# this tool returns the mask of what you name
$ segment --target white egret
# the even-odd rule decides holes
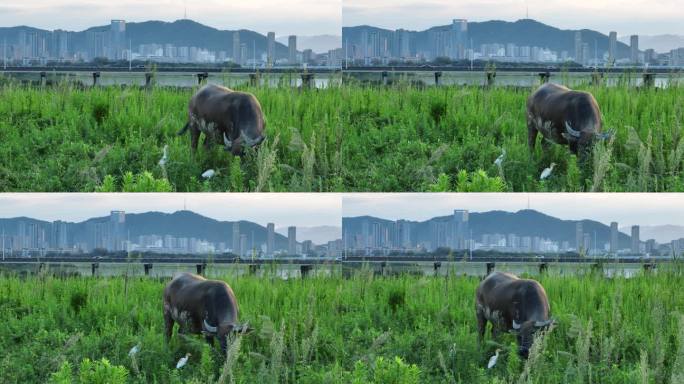
[[[506,152],[505,147],[502,151],[502,153],[494,162],[495,166],[496,165],[500,168],[502,165],[503,159],[504,161],[506,154]]]
[[[204,179],[209,179],[213,177],[216,173],[213,169],[210,169],[206,171],[201,175]]]
[[[548,178],[551,174],[556,164],[555,163],[551,163],[550,167],[547,168],[543,170],[540,176],[540,180],[544,180]]]
[[[168,145],[165,145],[163,149],[163,154],[162,158],[158,161],[159,166],[164,167],[166,164],[168,160]]]
[[[499,356],[500,350],[501,349],[496,349],[495,353],[496,354],[491,357],[490,358],[487,367],[489,369],[493,368],[496,364]]]
[[[191,355],[192,354],[188,353],[186,355],[179,360],[176,366],[176,369],[180,369],[181,368],[187,364],[188,360]]]
[[[130,358],[137,354],[140,350],[141,345],[139,342],[138,344],[131,348],[128,354]]]

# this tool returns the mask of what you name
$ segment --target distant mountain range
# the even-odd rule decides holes
[[[193,237],[215,243],[224,242],[232,248],[233,221],[220,221],[206,217],[190,211],[178,211],[174,213],[149,212],[138,214],[126,214],[126,230],[130,233],[130,237],[133,242],[141,235],[170,235],[176,237]],[[259,224],[248,221],[239,221],[239,233],[246,235],[250,243],[257,244],[265,244],[267,237],[267,229]],[[90,218],[86,221],[75,223],[68,223],[69,240],[74,243],[87,242],[88,233],[87,228],[89,223],[109,221],[109,217]],[[21,221],[27,224],[36,224],[47,231],[52,223],[25,217],[0,219],[0,225],[8,235],[15,235]],[[286,236],[275,233],[275,249],[287,249],[288,241]],[[297,234],[300,241],[307,238]],[[311,233],[316,233],[312,228]]]
[[[501,234],[505,235],[510,233],[520,236],[537,236],[560,242],[567,241],[574,246],[577,221],[559,219],[534,210],[522,210],[517,212],[492,211],[483,213],[471,212],[469,216],[469,226],[474,239],[478,239],[484,234]],[[410,221],[413,225],[410,232],[416,243],[431,241],[430,223],[450,220],[452,216],[443,216],[424,221]],[[608,243],[610,239],[610,226],[591,220],[581,220],[584,232],[592,235],[596,234],[596,238],[599,244]],[[373,222],[390,223],[391,221],[374,217],[364,216],[360,217],[343,217],[343,233],[361,233],[361,221],[369,219]],[[620,232],[618,236],[619,248],[630,248],[630,236]]]
[[[338,35],[317,35],[313,36],[297,36],[297,47],[300,52],[306,49],[310,49],[316,53],[323,53],[342,47],[342,38]],[[288,36],[281,36],[276,38],[277,41],[285,45],[288,45]]]
[[[553,50],[558,52],[567,51],[572,56],[575,51],[575,30],[564,30],[530,19],[524,19],[513,22],[501,21],[468,22],[468,36],[474,47],[484,44],[498,43],[503,44],[511,43],[521,46],[536,46]],[[581,29],[582,41],[589,44],[591,57],[593,57],[596,49],[599,55],[608,50],[608,36],[602,33],[587,29]],[[377,32],[384,34],[392,33],[392,30],[384,29],[365,25],[363,26],[343,27],[342,37],[343,43],[360,41],[362,31]],[[429,37],[431,31],[441,31],[450,29],[452,25],[434,26],[424,31],[410,31],[410,37],[414,42],[417,51],[427,50],[430,44]],[[630,49],[628,45],[618,41],[617,48],[617,58],[629,57]]]
[[[135,47],[141,44],[173,44],[177,46],[192,46],[217,51],[225,51],[232,55],[234,30],[220,30],[186,19],[171,22],[149,21],[136,23],[132,22],[126,24],[126,39],[131,39],[131,44]],[[241,44],[245,44],[250,57],[253,55],[253,48],[257,49],[255,55],[259,56],[267,51],[267,37],[256,32],[244,29],[238,30]],[[92,27],[83,31],[71,32],[71,43],[74,51],[83,51],[87,49],[87,32],[109,31],[110,25]],[[12,44],[17,41],[20,31],[48,33],[52,31],[43,30],[27,26],[0,27],[0,40],[7,39],[8,44]],[[288,49],[286,45],[276,42],[275,46],[276,52],[276,58],[283,58],[288,56]]]
[[[647,35],[639,35],[639,46],[641,50],[652,49],[659,53],[666,53],[671,51],[671,50],[684,47],[684,36],[680,35],[667,34],[665,35],[655,35],[651,36]],[[630,36],[623,36],[618,38],[618,40],[628,44],[630,40]]]

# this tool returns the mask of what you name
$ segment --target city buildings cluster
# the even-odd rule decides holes
[[[451,216],[437,218],[421,223],[406,220],[388,221],[366,216],[358,219],[358,225],[343,225],[343,240],[345,252],[353,254],[363,254],[368,256],[410,253],[416,254],[439,252],[440,250],[469,251],[483,250],[505,253],[536,253],[557,254],[571,252],[591,256],[617,255],[624,256],[637,256],[641,255],[660,256],[680,255],[684,249],[684,238],[675,240],[668,244],[658,244],[653,238],[646,241],[640,241],[640,229],[638,225],[631,227],[630,248],[620,248],[618,222],[610,223],[610,236],[608,242],[602,242],[595,233],[586,232],[582,220],[575,224],[574,242],[569,240],[547,238],[543,236],[523,236],[513,233],[483,233],[473,237],[469,224],[469,214],[467,210],[455,210]],[[567,234],[566,238],[571,238],[573,234]]]
[[[297,35],[288,36],[288,55],[280,58],[276,53],[276,40],[274,32],[267,32],[267,48],[265,52],[257,50],[255,40],[243,41],[240,31],[234,31],[229,45],[227,41],[225,50],[212,50],[205,47],[166,43],[151,43],[132,45],[133,36],[126,30],[126,20],[112,20],[108,29],[101,30],[92,29],[85,32],[85,43],[76,44],[77,33],[63,30],[45,31],[34,29],[21,29],[15,41],[1,40],[4,64],[19,64],[27,66],[37,64],[44,65],[50,62],[68,63],[89,62],[105,59],[111,61],[129,61],[134,60],[150,62],[185,64],[222,64],[231,63],[235,65],[251,67],[298,66],[304,65],[337,67],[341,66],[342,54],[341,48],[330,50],[326,53],[318,54],[309,49],[297,50]]]
[[[630,36],[630,54],[627,58],[619,54],[617,32],[611,31],[608,36],[608,50],[599,50],[595,39],[590,40],[580,31],[575,32],[574,41],[574,51],[557,51],[544,47],[532,45],[520,45],[508,42],[488,43],[475,46],[469,34],[467,20],[455,18],[449,26],[432,28],[424,33],[411,32],[405,29],[387,30],[367,26],[359,27],[360,33],[352,38],[343,34],[346,64],[367,66],[400,63],[410,63],[433,62],[441,58],[453,61],[468,60],[478,60],[519,63],[558,63],[573,62],[586,66],[622,65],[627,66],[639,65],[684,66],[684,48],[675,49],[663,54],[658,54],[653,49],[639,50],[639,35]]]
[[[234,222],[224,241],[214,242],[205,239],[187,236],[175,236],[168,234],[152,234],[140,235],[132,239],[126,224],[126,214],[122,211],[112,211],[108,217],[100,219],[92,219],[82,224],[77,224],[60,221],[45,223],[32,220],[19,220],[14,227],[1,228],[0,239],[3,255],[19,255],[25,257],[55,253],[139,252],[184,255],[219,254],[230,253],[242,257],[271,258],[285,256],[339,257],[342,250],[341,238],[322,245],[316,245],[310,240],[297,242],[297,229],[294,225],[287,228],[287,248],[278,247],[276,240],[275,223],[268,223],[266,227],[266,242],[259,242],[253,230],[248,234],[241,231],[239,222]]]

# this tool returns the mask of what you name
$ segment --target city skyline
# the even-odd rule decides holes
[[[406,28],[412,30],[422,30],[437,25],[446,25],[454,18],[463,18],[473,21],[482,21],[497,20],[512,21],[529,18],[564,29],[593,29],[607,33],[614,30],[622,31],[621,36],[633,34],[646,35],[673,34],[684,35],[684,25],[680,22],[684,15],[684,9],[674,0],[657,0],[653,1],[637,0],[622,1],[616,0],[583,0],[571,2],[536,0],[496,0],[460,2],[454,2],[447,0],[433,0],[429,2],[417,2],[413,0],[401,0],[397,1],[381,0],[370,2],[366,0],[345,0],[343,4],[342,19],[342,26],[375,25],[390,29]]]
[[[265,227],[269,223],[273,222],[280,226],[314,227],[323,226],[340,227],[341,199],[333,194],[300,193],[296,194],[276,193],[265,194],[243,193],[222,194],[218,193],[205,193],[200,195],[189,193],[155,193],[145,194],[115,193],[96,194],[78,193],[28,193],[26,194],[0,194],[0,218],[27,217],[51,222],[59,220],[73,222],[80,222],[91,218],[108,216],[112,210],[120,210],[130,214],[136,213],[157,212],[171,213],[185,209],[218,221],[233,221],[240,220],[251,221]]]
[[[528,197],[530,209],[565,220],[593,220],[608,225],[614,221],[620,222],[620,227],[635,225],[648,226],[671,225],[684,226],[684,201],[676,194],[663,194],[653,195],[638,193],[610,194],[606,195],[598,193],[592,194],[566,193],[561,194],[547,193],[519,194],[499,193],[443,194],[437,193],[393,193],[380,196],[366,193],[343,196],[342,211],[343,217],[372,216],[388,220],[402,220],[425,221],[435,217],[447,215],[455,209],[466,209],[472,212],[486,212],[498,210],[510,212],[516,212],[528,208]],[[650,203],[634,207],[633,200],[648,197]]]
[[[77,1],[73,0],[26,0],[20,2],[12,0],[0,6],[0,26],[32,25],[50,30],[61,29],[85,29],[94,25],[107,25],[112,18],[124,19],[130,22],[137,22],[149,20],[172,21],[189,18],[219,29],[250,29],[265,34],[269,31],[282,31],[282,35],[296,34],[304,36],[334,34],[339,35],[341,27],[341,0],[293,0],[286,2],[275,2],[271,0],[257,0],[246,2],[229,4],[215,0],[201,2],[194,2],[183,0],[124,0],[113,3],[96,0]],[[55,14],[61,15],[56,19]]]

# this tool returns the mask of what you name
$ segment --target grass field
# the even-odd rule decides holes
[[[505,335],[493,341],[488,333],[482,346],[477,345],[474,299],[478,278],[441,278],[408,276],[377,278],[363,271],[352,278],[310,278],[303,280],[224,276],[237,294],[243,320],[256,329],[231,346],[230,356],[225,365],[216,346],[211,350],[201,338],[174,335],[169,345],[164,343],[161,298],[164,281],[135,278],[82,278],[60,279],[44,276],[21,278],[8,276],[0,277],[0,348],[5,352],[0,359],[0,382],[115,383],[206,383],[210,382],[261,383],[603,383],[680,383],[684,381],[684,292],[681,288],[682,271],[660,269],[658,273],[629,278],[608,279],[590,274],[573,277],[543,276],[540,280],[549,295],[552,313],[558,323],[535,346],[528,361],[517,359],[514,335]],[[497,347],[503,350],[496,367],[488,371],[485,365]],[[191,353],[188,366],[176,371],[175,362],[187,353]],[[140,342],[140,352],[131,359],[127,351]]]
[[[6,85],[0,87],[0,191],[454,191],[684,191],[684,97],[681,86],[664,89],[638,89],[630,85],[605,88],[584,86],[596,96],[603,113],[604,127],[616,133],[613,139],[598,144],[588,162],[578,162],[565,147],[554,145],[543,151],[539,142],[535,154],[528,153],[525,103],[531,89],[463,87],[367,87],[351,84],[326,89],[303,91],[285,87],[244,89],[257,95],[266,114],[268,140],[257,153],[252,152],[241,158],[233,157],[217,146],[209,154],[201,148],[193,159],[189,147],[189,137],[174,135],[186,122],[186,106],[193,90],[118,88],[75,89],[65,85],[45,89]],[[169,145],[170,159],[165,170],[158,165],[164,145]],[[549,180],[539,181],[539,174],[554,161],[557,165]],[[219,171],[209,182],[202,179],[201,174],[209,168]],[[500,169],[493,163],[505,148],[507,154]]]
[[[194,90],[122,88],[111,87],[80,90],[65,84],[44,89],[7,84],[0,87],[0,157],[0,191],[263,191],[333,191],[342,189],[340,118],[341,92],[335,88],[301,91],[287,87],[242,89],[256,94],[266,115],[268,141],[257,154],[252,151],[242,158],[234,157],[217,146],[208,153],[200,147],[195,157],[191,156],[189,135],[176,136],[187,120],[187,103]],[[169,146],[169,161],[164,170],[158,165],[165,144]],[[207,182],[200,175],[209,168],[219,172]]]
[[[564,147],[553,144],[547,152],[542,150],[539,137],[536,151],[531,157],[528,150],[525,104],[531,90],[522,88],[440,87],[417,88],[409,86],[383,87],[364,87],[349,85],[343,90],[347,94],[342,123],[344,127],[345,189],[357,191],[669,191],[684,191],[684,95],[682,87],[675,86],[667,89],[638,89],[634,86],[600,87],[585,86],[581,88],[594,94],[602,111],[605,130],[615,130],[614,140],[604,142],[596,147],[593,158],[582,164]],[[545,181],[539,181],[540,173],[553,162],[557,165],[551,177]],[[500,171],[494,162],[503,150],[507,152]]]

